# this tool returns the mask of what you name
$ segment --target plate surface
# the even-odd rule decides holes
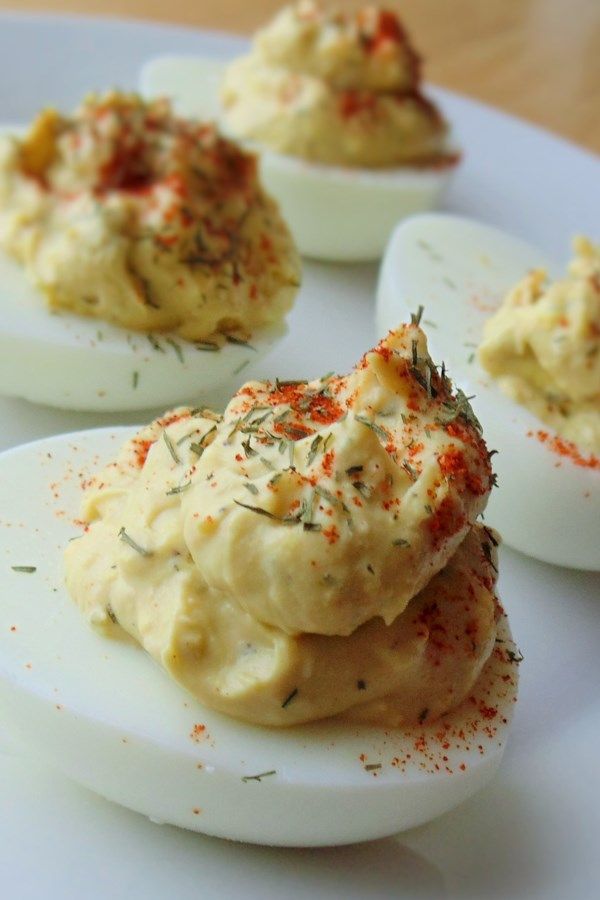
[[[172,895],[202,894],[203,898],[375,898],[506,898],[591,900],[600,878],[596,839],[600,829],[600,774],[596,750],[600,734],[599,677],[600,577],[536,563],[506,549],[502,551],[500,589],[514,633],[525,654],[515,725],[501,771],[489,788],[440,820],[399,837],[350,848],[294,851],[238,845],[154,824],[89,793],[7,747],[0,757],[3,814],[0,818],[0,868],[4,893],[13,900],[99,900],[104,897],[152,900]],[[600,174],[598,160],[578,148],[484,106],[443,91],[436,91],[467,154],[447,197],[446,209],[492,223],[536,244],[550,256],[564,260],[569,239],[575,232],[594,233],[598,222],[593,190]],[[164,27],[104,21],[8,16],[0,18],[0,72],[9,88],[0,98],[0,121],[25,120],[50,101],[69,109],[85,91],[114,84],[134,88],[141,64],[149,57],[167,52],[233,55],[244,46],[238,39]],[[263,364],[245,375],[290,378],[348,369],[374,339],[375,267],[338,267],[312,264],[306,267],[303,290],[289,321],[290,333]],[[132,423],[132,416],[63,413],[13,400],[0,400],[1,447],[56,433],[107,424]],[[217,405],[225,397],[217,395],[203,398]]]

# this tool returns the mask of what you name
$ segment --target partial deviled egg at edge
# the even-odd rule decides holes
[[[213,126],[175,117],[166,101],[145,103],[135,95],[112,92],[88,96],[71,117],[50,109],[41,112],[28,130],[4,129],[0,138],[0,385],[3,393],[63,408],[112,411],[162,406],[193,400],[202,391],[229,380],[265,352],[285,331],[284,321],[300,282],[300,262],[285,224],[257,178],[255,158],[220,136]]]
[[[485,516],[486,522],[498,529],[507,544],[540,560],[569,567],[600,570],[600,454],[563,437],[526,407],[503,392],[498,381],[482,368],[479,353],[486,325],[497,312],[508,293],[533,270],[545,269],[551,282],[562,277],[561,268],[539,250],[496,229],[465,218],[440,214],[425,214],[398,225],[388,245],[380,276],[377,305],[377,326],[381,334],[420,305],[424,307],[422,322],[435,358],[443,360],[470,401],[482,425],[489,447],[497,451],[493,461],[499,484],[492,494]]]
[[[301,252],[307,256],[340,262],[379,259],[393,226],[403,217],[435,207],[460,157],[449,136],[449,127],[433,103],[420,90],[420,62],[395,14],[371,7],[354,15],[324,12],[317,4],[305,2],[283,9],[265,29],[257,33],[250,54],[232,62],[188,57],[163,57],[147,62],[141,73],[141,89],[148,96],[169,96],[184,115],[216,118],[223,130],[261,154],[261,169],[265,184],[279,202]]]

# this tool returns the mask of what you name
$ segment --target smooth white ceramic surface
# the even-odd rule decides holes
[[[420,169],[407,167],[390,170],[363,170],[321,165],[272,152],[258,144],[246,142],[249,148],[259,153],[262,179],[267,189],[279,202],[283,215],[290,226],[301,253],[312,258],[342,262],[375,260],[381,256],[393,227],[401,218],[435,208],[456,167]],[[218,94],[226,64],[213,57],[162,56],[145,63],[140,76],[141,91],[148,97],[167,96],[173,100],[176,110],[184,116],[218,120],[223,131],[227,132],[227,123],[221,112]]]
[[[600,830],[600,776],[596,750],[600,734],[599,680],[600,576],[541,564],[503,547],[500,564],[500,591],[525,658],[514,726],[500,772],[488,788],[439,820],[394,838],[338,849],[286,850],[236,844],[153,823],[91,793],[27,757],[0,752],[0,867],[3,891],[14,900],[158,900],[174,894],[218,900],[312,900],[319,898],[438,900],[589,900],[595,896],[600,875],[596,838]],[[579,231],[593,233],[597,225],[597,207],[591,187],[598,181],[599,161],[574,146],[473,101],[439,91],[466,155],[445,200],[446,209],[486,221],[534,243],[550,258],[562,259],[567,237]],[[246,48],[240,39],[160,26],[41,17],[0,16],[0,73],[7,88],[0,96],[0,121],[28,120],[45,101],[72,108],[84,91],[110,84],[134,88],[140,67],[149,57],[169,53],[232,57]],[[346,370],[375,338],[373,307],[376,273],[370,266],[338,267],[310,264],[290,324],[290,332],[264,365],[244,371],[248,375],[293,378],[317,371]],[[137,421],[138,416],[58,412],[21,401],[0,399],[1,447],[63,431]],[[218,403],[218,393],[202,399]]]
[[[538,434],[553,431],[525,408],[504,395],[493,378],[479,365],[476,353],[486,321],[498,307],[508,291],[532,269],[545,267],[552,279],[562,277],[566,266],[548,262],[540,250],[503,232],[469,219],[443,214],[427,214],[400,224],[390,239],[381,270],[377,294],[377,328],[381,335],[423,304],[423,322],[432,356],[437,361],[443,360],[456,383],[472,398],[472,406],[481,423],[488,446],[499,453],[492,461],[499,480],[486,510],[486,521],[498,530],[509,545],[543,561],[585,569],[600,570],[600,469],[577,464],[568,456],[559,456]]]

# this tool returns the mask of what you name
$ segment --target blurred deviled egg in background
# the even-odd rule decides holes
[[[485,517],[511,546],[543,561],[583,569],[600,570],[600,253],[591,241],[581,238],[574,241],[575,256],[565,277],[562,267],[545,259],[541,251],[491,227],[456,216],[428,213],[398,226],[388,246],[379,282],[377,324],[382,334],[408,310],[424,304],[423,323],[435,355],[449,366],[482,424],[490,447],[498,452],[494,459],[498,482]]]
[[[299,286],[300,265],[293,241],[277,207],[260,185],[255,158],[218,133],[214,125],[175,117],[166,99],[147,103],[134,94],[90,95],[70,117],[46,108],[26,131],[5,129],[0,139],[0,384],[3,393],[63,408],[95,410],[126,410],[193,400],[200,391],[226,381],[264,352],[285,332],[283,321]]]
[[[267,188],[277,198],[303,255],[335,261],[356,261],[380,258],[393,226],[404,216],[433,208],[460,157],[449,138],[449,125],[433,101],[421,89],[421,62],[396,14],[370,5],[357,12],[330,11],[309,0],[282,9],[268,26],[256,34],[249,53],[228,64],[222,60],[164,56],[147,63],[141,74],[142,91],[149,96],[167,95],[181,113],[191,116],[217,117],[224,131],[261,153],[261,170]]]

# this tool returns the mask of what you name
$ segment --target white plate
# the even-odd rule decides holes
[[[233,844],[154,824],[91,794],[21,756],[0,754],[0,867],[3,895],[12,900],[158,900],[168,896],[258,900],[310,898],[458,898],[506,900],[592,900],[599,882],[600,782],[597,747],[600,737],[600,656],[597,649],[600,626],[600,578],[536,563],[506,549],[502,551],[500,588],[514,631],[526,657],[521,669],[521,697],[506,758],[492,786],[440,820],[394,839],[341,849],[292,851]],[[467,155],[448,195],[446,208],[495,224],[536,244],[551,257],[563,259],[567,240],[574,232],[595,232],[598,219],[593,190],[600,174],[597,160],[575,147],[474,102],[440,91],[440,96]],[[141,63],[159,53],[235,54],[245,46],[239,40],[156,26],[82,20],[8,16],[0,18],[0,74],[10,87],[0,99],[0,120],[13,121],[30,117],[47,101],[73,106],[85,90],[112,84],[134,87]],[[374,267],[307,266],[302,293],[289,321],[290,332],[260,370],[244,372],[285,378],[348,368],[374,338]],[[2,447],[65,430],[132,421],[130,417],[55,412],[14,400],[0,400]]]

